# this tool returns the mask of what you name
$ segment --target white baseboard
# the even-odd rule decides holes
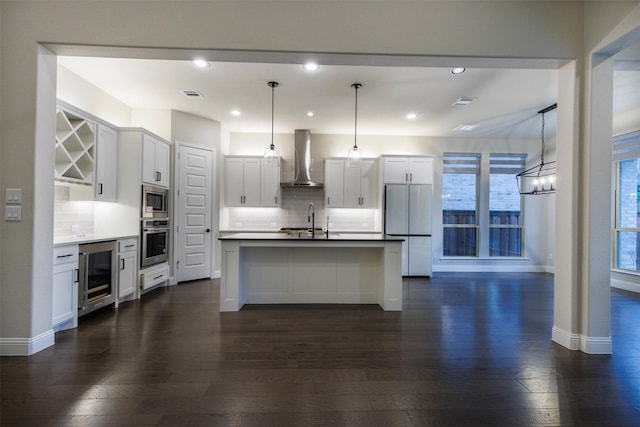
[[[552,329],[552,341],[553,341],[571,350],[579,350],[588,354],[612,354],[612,341],[611,337],[592,337],[571,333],[555,326]]]
[[[571,333],[557,327],[553,325],[552,332],[552,341],[557,343],[571,350],[580,350],[580,335]]]
[[[462,263],[460,264],[448,263],[446,264],[437,264],[432,267],[433,272],[500,272],[507,273],[511,272],[550,273],[554,271],[553,266],[541,265],[504,264],[472,264]]]
[[[591,354],[612,354],[612,341],[611,337],[594,337],[580,336],[580,350],[586,353]]]
[[[51,329],[43,333],[42,333],[35,337],[31,338],[0,338],[0,356],[26,356],[34,354],[47,348],[55,344],[55,335],[53,329]]]

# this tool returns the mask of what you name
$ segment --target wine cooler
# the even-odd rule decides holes
[[[85,244],[80,245],[79,271],[80,270],[78,297],[78,316],[82,316],[98,309],[115,303],[117,291],[117,267],[116,263],[117,259],[116,244],[115,240],[97,243]]]

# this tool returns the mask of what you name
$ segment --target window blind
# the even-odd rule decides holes
[[[443,173],[473,174],[480,174],[480,154],[458,153],[444,153],[443,158]]]
[[[500,154],[492,153],[490,156],[490,174],[517,174],[525,170],[526,166],[526,154]]]
[[[613,161],[617,162],[636,158],[640,158],[640,130],[635,132],[629,133],[614,137],[613,142]]]

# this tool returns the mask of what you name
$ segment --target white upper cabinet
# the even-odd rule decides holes
[[[102,124],[97,124],[97,130],[96,157],[96,173],[94,195],[94,200],[116,202],[117,173],[117,158],[118,136],[116,129],[110,127]]]
[[[149,135],[143,134],[142,157],[142,181],[149,184],[167,188],[169,187],[169,178],[170,147],[167,142],[157,139]]]
[[[225,207],[265,207],[278,206],[279,200],[280,169],[278,163],[266,160],[261,157],[246,157],[226,156],[225,161],[224,183],[225,193]]]
[[[260,187],[260,205],[264,207],[279,207],[280,191],[280,169],[279,162],[277,161],[266,159],[262,159],[261,162]]]
[[[375,208],[377,204],[377,192],[378,175],[377,160],[373,159],[364,159],[356,161],[350,161],[346,159],[327,159],[325,162],[325,198],[326,206],[336,208]]]
[[[413,157],[384,157],[384,174],[383,178],[384,184],[433,184],[433,157],[415,156]]]
[[[325,201],[325,207],[343,207],[344,203],[344,160],[330,159],[325,159],[325,183],[324,187]]]

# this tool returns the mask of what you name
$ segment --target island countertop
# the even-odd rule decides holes
[[[231,241],[235,240],[242,241],[250,240],[283,241],[296,241],[308,243],[311,242],[318,242],[318,243],[330,241],[337,242],[341,241],[364,242],[376,242],[403,241],[403,237],[392,236],[376,233],[350,233],[340,232],[318,235],[312,238],[310,236],[302,237],[293,236],[284,232],[240,232],[218,237],[221,240],[227,240]]]

